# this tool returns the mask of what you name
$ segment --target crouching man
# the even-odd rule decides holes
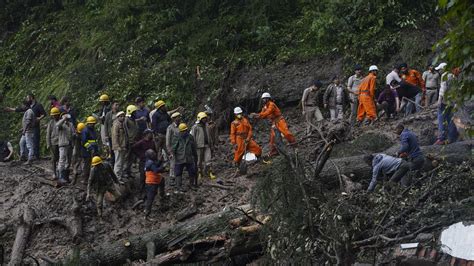
[[[88,183],[86,201],[90,200],[90,193],[92,189],[96,192],[96,203],[98,216],[102,221],[102,210],[104,194],[108,191],[117,197],[121,195],[115,188],[115,184],[125,184],[118,180],[112,168],[108,163],[104,162],[99,156],[94,156],[91,163],[92,167]]]
[[[396,158],[385,154],[377,154],[373,155],[365,155],[364,160],[368,165],[372,167],[372,178],[367,191],[370,192],[374,191],[378,180],[390,177],[390,182],[397,182],[401,181],[402,186],[408,186],[408,181],[405,177],[406,173],[410,170],[409,164],[404,160],[400,158]]]

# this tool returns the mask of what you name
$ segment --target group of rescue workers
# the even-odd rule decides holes
[[[141,190],[145,190],[145,217],[150,214],[153,201],[159,191],[161,199],[165,199],[165,179],[161,173],[169,169],[169,181],[177,194],[186,192],[186,187],[183,183],[183,171],[187,170],[190,188],[196,187],[200,178],[216,179],[211,162],[219,140],[212,109],[206,106],[206,111],[198,112],[196,121],[190,129],[183,121],[182,106],[170,111],[163,100],[157,101],[151,111],[146,105],[144,98],[139,97],[122,112],[118,101],[111,101],[108,95],[104,94],[99,97],[100,108],[83,122],[78,121],[76,112],[67,96],[58,101],[56,97],[50,96],[50,120],[46,127],[46,146],[51,153],[52,169],[58,185],[75,184],[82,178],[87,184],[87,200],[95,190],[98,216],[102,216],[103,195],[108,191],[113,194],[119,194],[117,186],[133,179],[132,164],[138,163]],[[386,78],[386,86],[375,101],[376,83],[378,69],[376,65],[369,66],[369,73],[364,79],[361,66],[355,66],[355,74],[348,79],[346,89],[341,83],[340,78],[336,76],[322,95],[322,83],[316,80],[303,92],[302,103],[303,112],[307,125],[306,133],[310,134],[324,120],[321,109],[328,108],[331,122],[337,123],[344,119],[344,105],[350,101],[350,121],[360,123],[371,124],[384,113],[388,119],[403,111],[405,115],[421,109],[423,96],[426,106],[438,101],[439,138],[437,144],[457,141],[457,132],[452,120],[452,107],[446,103],[445,96],[459,72],[445,72],[446,64],[442,62],[438,67],[431,66],[423,75],[404,64],[396,65]],[[266,163],[269,157],[278,154],[275,142],[275,134],[280,134],[292,145],[296,145],[296,140],[280,110],[269,93],[265,92],[261,96],[263,107],[259,113],[250,113],[247,118],[243,109],[237,106],[233,110],[235,118],[230,125],[230,140],[234,151],[233,162],[238,167],[246,153],[253,153],[259,161]],[[405,177],[409,171],[416,172],[423,166],[424,158],[415,135],[401,124],[395,129],[401,140],[401,147],[397,157],[381,154],[366,156],[366,160],[373,168],[373,175],[368,190],[373,191],[377,182],[382,176],[391,176],[390,180],[405,185],[410,182]],[[39,158],[40,122],[47,115],[43,107],[32,94],[28,94],[22,107],[4,109],[11,112],[23,112],[22,129],[20,143],[20,158],[28,164]],[[271,122],[269,155],[263,158],[262,149],[253,138],[252,126],[249,119],[267,119]],[[10,159],[13,153],[12,145],[6,141],[3,159]]]

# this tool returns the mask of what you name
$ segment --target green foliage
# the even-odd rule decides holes
[[[174,106],[181,104],[192,108],[218,94],[227,72],[248,65],[262,66],[276,62],[305,59],[324,54],[333,54],[344,57],[348,65],[358,62],[364,64],[383,61],[399,51],[400,30],[415,29],[433,17],[434,3],[422,1],[368,1],[353,0],[325,1],[253,0],[249,1],[235,0],[181,0],[177,1],[163,0],[158,1],[144,0],[130,1],[120,0],[104,1],[92,0],[65,2],[61,1],[23,1],[8,1],[0,13],[0,21],[8,26],[0,32],[4,38],[0,45],[0,86],[6,96],[6,105],[16,105],[27,91],[34,91],[44,104],[48,94],[71,96],[84,117],[95,109],[98,95],[105,92],[125,104],[138,95],[147,97],[149,103],[159,98],[166,99],[169,104]],[[196,78],[196,67],[200,66],[200,80]]]

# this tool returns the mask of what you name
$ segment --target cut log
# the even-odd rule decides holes
[[[156,250],[154,242],[151,241],[146,244],[147,252],[147,262],[151,262],[151,261],[155,256],[155,250]]]
[[[147,253],[146,244],[151,241],[155,243],[156,253],[168,252],[168,243],[182,236],[188,239],[194,239],[214,235],[228,229],[228,221],[235,218],[242,217],[243,213],[235,211],[230,210],[201,217],[191,221],[169,227],[154,230],[144,234],[133,236],[127,239],[131,245],[125,247],[123,238],[113,243],[108,242],[101,245],[92,250],[87,250],[81,253],[80,262],[81,265],[119,265],[123,264],[128,260],[146,259]]]
[[[24,256],[24,252],[27,246],[29,237],[31,233],[33,222],[35,215],[34,211],[30,207],[26,207],[22,216],[20,216],[20,220],[19,225],[13,246],[9,265],[13,266],[17,265],[21,265]]]
[[[452,163],[457,163],[468,160],[472,160],[472,155],[473,141],[464,141],[462,142],[458,142],[448,145],[434,145],[421,147],[421,149],[425,155],[426,158],[428,154],[438,161],[446,161]],[[351,156],[349,157],[337,158],[332,161],[338,166],[341,173],[343,175],[351,176],[352,181],[369,180],[371,175],[371,169],[363,160],[363,156]],[[337,171],[332,164],[326,164],[319,176],[327,186],[333,187],[338,185],[338,176]],[[395,155],[399,148],[399,145],[395,145],[383,152],[381,152],[389,155]],[[431,164],[431,160],[426,160],[424,170],[430,170],[434,168]]]
[[[198,213],[198,208],[194,204],[189,207],[181,211],[176,214],[176,220],[178,221],[182,221],[191,217]]]

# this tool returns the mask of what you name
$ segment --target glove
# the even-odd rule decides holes
[[[407,158],[408,157],[408,153],[404,152],[402,154],[401,152],[398,156],[401,158]]]

